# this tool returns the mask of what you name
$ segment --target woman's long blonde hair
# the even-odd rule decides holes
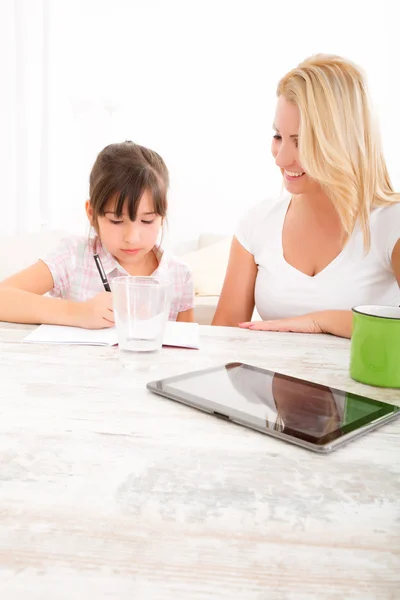
[[[366,251],[370,246],[369,216],[372,208],[400,201],[400,195],[394,192],[382,151],[379,132],[372,115],[365,78],[360,69],[353,63],[339,56],[319,54],[307,59],[283,77],[278,85],[277,94],[296,104],[300,112],[299,151],[301,165],[310,177],[317,181],[333,203],[341,220],[347,241],[358,221],[363,232]]]

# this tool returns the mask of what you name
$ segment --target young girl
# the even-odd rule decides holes
[[[167,212],[167,201],[166,197],[169,180],[168,171],[163,160],[156,152],[128,141],[123,143],[109,145],[100,152],[90,173],[90,198],[86,203],[87,216],[96,234],[94,238],[72,236],[61,241],[57,249],[34,264],[0,283],[0,320],[24,323],[43,323],[76,326],[95,329],[114,326],[112,294],[105,291],[93,256],[98,253],[109,282],[121,275],[159,276],[171,280],[173,290],[169,320],[193,322],[194,294],[192,276],[188,266],[175,257],[166,255],[156,243]],[[44,296],[48,291],[52,297]]]

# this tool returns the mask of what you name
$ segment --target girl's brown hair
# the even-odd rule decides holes
[[[104,215],[108,201],[115,196],[115,204],[113,210],[119,219],[122,215],[123,209],[126,204],[130,220],[134,221],[137,215],[138,205],[143,194],[147,189],[151,194],[154,205],[153,209],[156,214],[162,217],[166,217],[167,207],[167,191],[169,183],[169,176],[167,168],[162,158],[156,152],[136,144],[131,141],[127,141],[108,145],[98,154],[90,175],[90,184],[89,188],[90,202],[93,212],[93,222],[96,228],[98,217]]]

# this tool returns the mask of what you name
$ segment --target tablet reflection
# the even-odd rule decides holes
[[[338,409],[337,400],[329,387],[298,380],[292,377],[280,374],[269,375],[269,374],[242,368],[227,369],[228,376],[235,389],[251,404],[265,405],[265,419],[267,428],[288,433],[295,436],[297,432],[319,438],[338,431],[342,423],[341,415],[342,411]]]
[[[341,419],[333,393],[329,387],[306,382],[300,382],[292,377],[280,374],[274,374],[272,382],[272,392],[281,426],[284,431],[289,429],[302,432],[317,437],[321,437],[336,431],[341,425]]]

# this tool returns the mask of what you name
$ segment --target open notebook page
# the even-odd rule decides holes
[[[25,342],[33,343],[54,344],[85,345],[113,346],[118,343],[117,333],[115,328],[96,330],[92,330],[75,327],[50,325],[41,325],[24,338]],[[199,349],[199,325],[196,323],[188,323],[168,321],[165,330],[163,338],[163,345]]]

